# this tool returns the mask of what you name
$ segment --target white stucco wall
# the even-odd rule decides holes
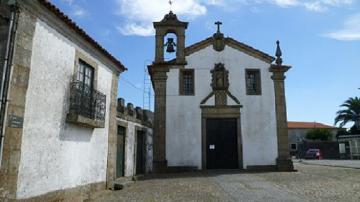
[[[126,123],[124,124],[128,126],[126,127],[125,146],[125,157],[124,176],[127,177],[135,176],[136,174],[136,142],[137,142],[136,138],[137,134],[137,128],[140,129],[140,128],[146,131],[144,135],[146,136],[146,155],[145,172],[148,173],[152,171],[153,152],[152,147],[153,143],[152,138],[153,138],[152,133],[152,129],[150,128],[145,127],[142,125],[138,123],[133,122],[118,118],[118,122]]]
[[[243,162],[244,168],[253,165],[275,165],[277,154],[276,120],[275,109],[274,87],[270,72],[268,70],[270,65],[258,59],[232,48],[228,46],[221,52],[216,52],[210,45],[208,47],[192,54],[186,58],[188,65],[184,68],[191,68],[195,69],[195,96],[178,96],[179,90],[179,69],[171,69],[168,74],[167,87],[166,130],[166,156],[169,166],[196,166],[201,169],[201,115],[200,102],[213,90],[210,86],[211,82],[211,75],[210,70],[214,68],[214,63],[225,63],[225,68],[229,71],[230,91],[235,97],[237,97],[243,106],[241,110],[241,124],[243,155]],[[246,96],[245,80],[245,68],[256,68],[261,69],[262,89],[262,96]],[[212,99],[208,102],[215,103]]]
[[[106,181],[106,168],[107,164],[109,111],[112,71],[97,60],[83,51],[73,43],[45,24],[38,20],[36,24],[36,28],[34,37],[29,84],[26,99],[21,151],[21,156],[17,188],[17,198],[26,198],[46,193],[51,191],[69,188],[87,184]],[[97,90],[106,94],[106,109],[105,128],[97,129],[90,129],[67,123],[65,121],[69,103],[69,85],[74,73],[75,51],[76,49],[96,62],[98,66]]]

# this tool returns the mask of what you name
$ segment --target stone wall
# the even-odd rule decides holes
[[[36,18],[27,12],[21,12],[18,16],[18,23],[14,45],[14,54],[12,64],[12,76],[10,79],[10,85],[8,99],[9,100],[6,117],[4,137],[3,151],[1,167],[1,181],[0,185],[4,192],[0,197],[14,199],[17,197],[17,189],[19,174],[19,170],[21,155],[21,149],[23,133],[23,124],[13,125],[11,120],[15,118],[21,122],[25,115],[26,94],[28,89],[31,64],[32,44],[35,30]]]

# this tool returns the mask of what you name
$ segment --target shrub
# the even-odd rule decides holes
[[[310,140],[318,140],[325,141],[329,140],[332,135],[331,131],[329,129],[315,128],[310,130],[309,130],[306,135],[306,138]]]

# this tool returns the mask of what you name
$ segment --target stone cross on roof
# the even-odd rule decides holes
[[[214,25],[217,25],[217,32],[220,33],[220,27],[222,24],[222,22],[218,21],[214,23],[216,24]]]

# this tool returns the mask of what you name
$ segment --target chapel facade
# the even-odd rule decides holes
[[[276,58],[269,55],[224,35],[220,30],[221,23],[217,21],[218,29],[213,36],[185,48],[185,32],[189,23],[180,21],[171,10],[160,22],[154,22],[156,37],[155,60],[149,67],[155,94],[155,100],[153,148],[154,154],[153,171],[158,172],[165,172],[174,168],[178,169],[230,169],[293,170],[293,166],[289,156],[287,133],[287,124],[285,94],[284,86],[285,74],[291,66],[282,65],[281,53],[279,42],[277,42]],[[164,60],[165,50],[169,52],[176,52],[176,57],[168,61]],[[169,33],[176,36],[176,40],[172,38],[166,38]]]

